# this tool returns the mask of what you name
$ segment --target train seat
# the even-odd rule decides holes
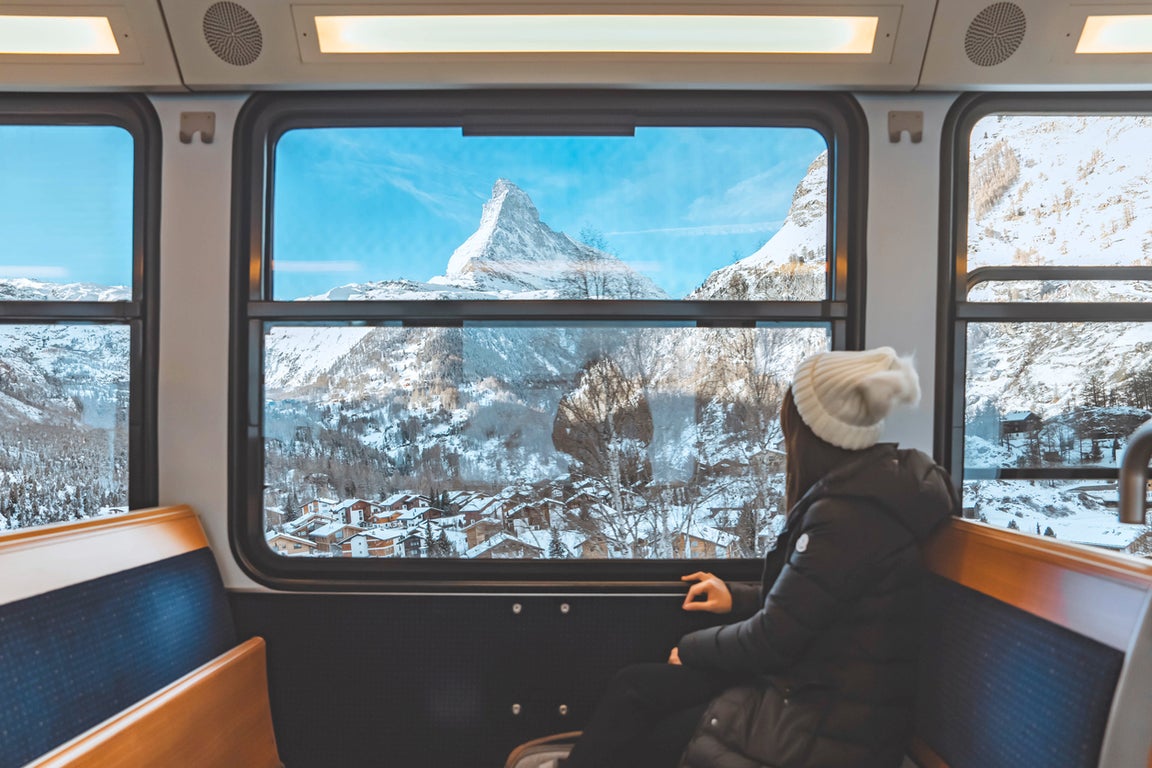
[[[916,715],[916,733],[903,768],[1152,768],[1152,735],[1147,722],[1152,705],[1152,564],[1038,537],[1024,536],[964,520],[951,520],[933,540],[925,553],[930,576]],[[551,768],[551,761],[565,754],[576,733],[545,737],[519,746],[509,757],[505,768]]]
[[[206,740],[203,717],[231,718],[237,700],[227,698],[238,684],[255,696],[255,714],[248,719],[260,727],[247,736],[276,752],[268,708],[263,641],[239,647],[224,586],[197,516],[188,506],[176,506],[0,534],[0,686],[7,694],[0,699],[0,767],[86,765],[100,766],[158,764],[132,748],[160,744],[148,734],[180,730],[184,720],[199,713],[200,740]],[[204,753],[200,745],[184,753],[184,765],[223,765],[228,763],[197,763]],[[231,726],[221,721],[213,730],[227,731]]]
[[[1027,536],[956,518],[931,541],[925,558],[932,574],[917,706],[917,722],[910,763],[925,768],[1018,768],[1023,765],[1050,768],[1133,768],[1152,765],[1152,732],[1147,727],[1152,704],[1152,564],[1042,537]]]

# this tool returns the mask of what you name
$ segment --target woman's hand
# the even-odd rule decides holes
[[[705,611],[717,614],[726,614],[732,610],[732,596],[724,581],[710,573],[702,572],[698,572],[680,577],[682,581],[693,581],[697,582],[690,587],[685,598],[682,608],[689,611]],[[703,600],[695,599],[702,596]]]
[[[673,665],[682,665],[678,653],[678,647],[673,647],[668,660],[668,664]]]

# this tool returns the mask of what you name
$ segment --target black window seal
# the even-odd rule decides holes
[[[273,554],[264,540],[261,358],[265,323],[280,321],[435,324],[514,319],[550,321],[620,317],[626,304],[631,314],[623,320],[682,321],[699,325],[816,324],[830,326],[833,349],[860,349],[863,343],[868,142],[866,117],[852,95],[754,92],[544,90],[540,91],[471,90],[418,92],[264,93],[251,96],[238,115],[234,132],[231,241],[232,271],[229,396],[229,541],[237,561],[248,576],[270,588],[311,591],[544,592],[560,590],[597,592],[680,591],[678,578],[687,566],[720,570],[731,578],[756,579],[759,560],[563,561],[493,561],[455,559],[289,558]],[[276,302],[265,269],[272,228],[265,206],[271,192],[276,139],[290,129],[308,127],[468,125],[478,132],[501,131],[502,122],[521,135],[555,132],[624,132],[637,125],[712,126],[789,126],[815,128],[827,139],[830,167],[828,300],[812,302],[704,302],[550,302],[547,309],[530,302],[422,302]]]
[[[964,479],[989,479],[992,475],[1005,479],[1097,479],[1118,477],[1118,470],[1107,468],[1009,468],[975,467],[966,475],[963,447],[968,322],[1152,322],[1152,305],[1135,302],[1079,303],[1041,302],[1002,303],[966,301],[971,287],[986,280],[1025,280],[1048,279],[1073,280],[1142,279],[1147,267],[1002,267],[967,270],[967,214],[969,171],[969,140],[975,124],[988,115],[1152,115],[1152,93],[965,93],[954,102],[944,122],[941,139],[938,261],[939,277],[937,296],[936,409],[934,428],[934,458],[960,482]]]
[[[126,302],[0,302],[0,324],[78,324],[86,321],[108,325],[127,325],[130,330],[128,492],[129,508],[154,507],[158,502],[158,445],[159,263],[162,162],[162,131],[158,117],[148,98],[139,94],[10,94],[0,94],[0,125],[83,126],[112,126],[122,128],[133,137],[133,216],[132,227],[131,300]]]

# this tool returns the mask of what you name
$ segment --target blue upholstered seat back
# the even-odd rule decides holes
[[[234,646],[237,640],[226,595],[211,550],[205,548],[0,606],[0,768],[16,768],[79,734],[170,683]]]
[[[917,733],[952,768],[1021,768],[1028,765],[1049,768],[1093,768],[1098,764],[1104,732],[1124,658],[1121,652],[976,591],[942,578],[932,577],[917,706]]]

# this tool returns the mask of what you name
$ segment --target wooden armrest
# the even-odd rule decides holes
[[[181,766],[187,768],[282,768],[275,741],[268,697],[265,643],[260,637],[251,639],[29,764],[26,768],[136,768],[140,766]]]

